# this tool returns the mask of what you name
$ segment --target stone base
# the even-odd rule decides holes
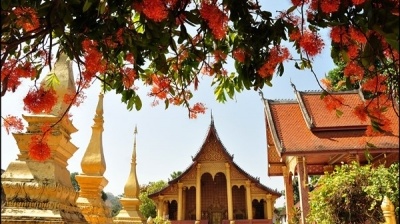
[[[142,214],[141,216],[140,212],[136,211],[127,211],[123,209],[124,210],[121,210],[117,216],[113,218],[113,223],[119,223],[123,224],[128,223],[141,224],[146,223],[146,221],[141,219]]]
[[[57,211],[45,209],[24,208],[8,207],[5,204],[1,213],[1,223],[16,224],[28,224],[47,223],[56,224],[83,223],[87,223],[81,214],[77,213],[78,214],[71,213],[67,214],[61,211]],[[65,219],[68,217],[68,220]]]

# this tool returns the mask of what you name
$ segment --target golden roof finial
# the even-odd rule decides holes
[[[125,197],[128,198],[138,198],[139,196],[139,184],[137,179],[136,170],[136,136],[138,132],[137,131],[137,126],[135,126],[134,133],[134,146],[132,156],[131,168],[129,178],[128,176],[128,180],[124,188]]]
[[[99,93],[99,100],[96,109],[96,114],[94,118],[94,124],[92,127],[92,135],[89,143],[81,162],[81,167],[84,174],[89,175],[96,175],[100,176],[104,174],[106,167],[103,150],[102,139],[102,133],[104,129],[103,126],[104,121],[103,118],[103,101],[104,95]]]

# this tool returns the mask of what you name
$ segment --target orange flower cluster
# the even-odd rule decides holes
[[[291,0],[293,5],[296,6],[298,6],[302,4],[307,4],[308,2],[308,0]]]
[[[148,18],[156,22],[159,22],[167,18],[168,14],[168,12],[165,4],[163,0],[143,0],[142,2],[143,12]]]
[[[330,33],[330,36],[333,42],[341,45],[342,49],[346,50],[348,55],[350,59],[354,59],[358,57],[359,55],[359,51],[367,41],[367,36],[362,32],[358,29],[354,27],[349,27],[349,28],[341,26],[334,26],[336,27],[332,27],[332,29]]]
[[[270,53],[268,59],[261,67],[257,72],[262,78],[271,78],[273,75],[275,71],[276,66],[289,58],[290,56],[289,50],[285,47],[275,47],[270,50]]]
[[[155,96],[160,99],[166,99],[170,86],[170,80],[166,77],[159,77],[158,75],[154,74],[151,77],[152,81],[152,85],[151,94],[149,95]]]
[[[78,92],[80,93],[71,92],[73,93],[66,93],[63,98],[63,101],[64,103],[69,105],[70,104],[75,106],[79,106],[84,100],[86,97],[82,91]]]
[[[189,116],[192,120],[193,119],[197,118],[197,115],[201,113],[202,114],[204,114],[206,109],[208,109],[204,106],[205,105],[201,103],[197,103],[191,108],[189,108]]]
[[[132,53],[128,53],[125,58],[125,60],[133,64],[135,63],[135,59],[133,54]]]
[[[386,80],[387,79],[386,76],[382,75],[378,75],[365,81],[362,86],[363,90],[366,91],[376,93],[385,93],[387,89]]]
[[[29,156],[34,160],[42,162],[45,161],[50,158],[51,154],[51,151],[49,146],[46,141],[46,135],[44,136],[35,135],[31,137],[31,140],[29,150]]]
[[[316,10],[320,7],[321,11],[327,14],[336,12],[338,11],[341,4],[347,6],[351,4],[356,5],[354,6],[363,4],[366,0],[311,0],[310,7],[312,10]],[[294,5],[298,6],[301,4],[308,4],[310,0],[292,0],[293,6]],[[293,3],[294,1],[296,4]]]
[[[136,77],[136,71],[132,68],[125,68],[121,69],[122,79],[123,83],[126,89],[128,89],[132,87],[134,83],[134,81]]]
[[[38,28],[40,24],[37,15],[37,13],[33,8],[29,7],[16,7],[13,11],[16,17],[16,24],[17,26],[22,28],[27,32],[33,31],[34,30]]]
[[[208,64],[205,64],[202,68],[201,73],[205,75],[212,76],[216,73],[215,72],[213,68],[213,67]]]
[[[3,123],[3,125],[5,128],[8,135],[10,132],[11,131],[15,131],[20,132],[23,130],[24,126],[22,122],[22,119],[12,115],[8,115],[4,118]]]
[[[312,57],[320,53],[321,53],[322,50],[324,46],[324,43],[322,39],[316,32],[312,32],[308,30],[306,30],[301,36],[299,42],[300,47],[302,48],[305,53]]]
[[[225,38],[228,28],[228,17],[224,12],[219,9],[217,5],[213,4],[209,4],[208,2],[204,1],[203,1],[201,5],[200,14],[202,18],[206,21],[212,33],[217,40],[221,40]]]
[[[36,70],[33,65],[32,63],[26,61],[23,63],[18,63],[17,59],[12,59],[10,60],[6,60],[1,68],[1,82],[3,83],[7,83],[7,90],[10,91],[15,91],[17,87],[21,84],[21,78],[32,78],[36,77]]]
[[[227,55],[227,54],[220,50],[216,50],[213,52],[215,61],[218,62],[222,60],[222,61],[226,59]]]
[[[236,49],[232,52],[232,54],[234,59],[242,63],[244,63],[245,62],[246,54],[243,48],[238,48]]]
[[[332,84],[332,83],[329,79],[325,78],[321,79],[320,81],[325,87],[328,91],[331,91],[333,89]]]
[[[348,63],[344,69],[344,71],[343,72],[346,77],[350,77],[351,82],[354,83],[357,81],[361,81],[363,79],[364,75],[364,68],[359,65],[356,61],[351,61],[353,62]]]
[[[363,4],[366,0],[351,0],[354,5],[359,5]]]
[[[95,77],[97,73],[104,73],[106,69],[106,63],[104,62],[102,54],[97,50],[97,43],[93,41],[87,39],[82,42],[82,47],[85,52],[84,58],[85,62],[85,69],[83,73],[84,83],[88,83]]]
[[[358,105],[353,109],[353,114],[358,117],[361,121],[366,121],[367,119],[367,110],[364,104],[363,103]]]
[[[321,9],[324,13],[332,13],[338,11],[340,4],[341,0],[328,0],[330,1],[324,0],[326,1],[320,1],[320,5]]]
[[[327,95],[323,97],[323,100],[327,109],[330,111],[336,110],[343,105],[344,99],[343,97],[330,95]]]
[[[42,113],[50,113],[53,107],[57,102],[57,96],[55,90],[51,88],[45,90],[43,86],[38,89],[34,88],[31,89],[23,100],[24,104],[24,109],[35,114]]]
[[[371,120],[371,124],[367,129],[366,134],[372,136],[381,135],[385,133],[386,132],[391,132],[391,124],[392,124],[391,120],[387,117],[385,113],[382,113],[389,107],[391,107],[391,101],[387,100],[390,98],[385,94],[380,94],[379,96],[367,101],[366,104],[367,105],[366,110],[367,115],[369,116]]]

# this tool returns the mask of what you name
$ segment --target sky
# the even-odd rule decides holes
[[[207,76],[200,76],[199,88],[195,93],[191,103],[203,102],[207,109],[205,114],[200,114],[197,119],[189,119],[187,109],[183,107],[171,106],[165,110],[163,102],[155,107],[151,105],[153,98],[147,97],[148,89],[143,87],[139,88],[139,94],[142,98],[143,106],[140,111],[128,111],[125,104],[121,103],[120,96],[112,92],[107,92],[104,97],[104,120],[103,147],[106,165],[105,177],[109,182],[104,189],[105,192],[110,192],[116,195],[122,194],[129,175],[134,141],[134,130],[137,125],[136,146],[137,157],[136,174],[140,185],[161,180],[168,181],[174,171],[184,171],[188,168],[192,161],[191,157],[196,155],[205,139],[211,120],[211,113],[220,139],[229,153],[234,155],[234,163],[253,176],[260,178],[260,182],[270,188],[280,191],[284,189],[283,177],[267,177],[267,152],[266,131],[264,115],[264,106],[259,93],[253,90],[249,90],[236,94],[234,99],[223,104],[216,101],[211,84],[211,78]],[[70,172],[82,172],[80,163],[90,140],[94,116],[100,90],[100,82],[96,81],[86,93],[87,98],[83,104],[71,110],[73,125],[79,130],[71,135],[71,142],[79,148],[69,161],[67,167]],[[285,74],[281,77],[275,76],[272,81],[273,87],[264,87],[262,91],[265,98],[270,99],[291,99],[295,98],[290,82],[296,85],[297,90],[318,90],[319,86],[313,74],[309,71],[301,71],[296,69],[293,62],[287,62],[285,66]],[[14,93],[7,93],[1,100],[1,114],[4,118],[9,114],[18,115],[27,114],[23,109],[22,100],[31,84],[27,82]],[[15,140],[12,135],[8,135],[2,126],[1,131],[1,168],[6,169],[9,163],[17,159],[18,150]],[[325,47],[321,55],[315,56],[313,65],[319,80],[334,67],[330,54],[329,48]],[[263,7],[272,12],[279,9],[287,9],[290,1],[280,1],[264,0]],[[277,202],[276,206],[282,206],[284,201],[283,195]],[[323,34],[323,38],[328,40],[328,33]]]

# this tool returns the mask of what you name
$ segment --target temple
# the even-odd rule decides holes
[[[253,177],[238,166],[233,160],[233,156],[228,153],[218,136],[213,119],[211,119],[211,123],[205,139],[200,149],[192,159],[192,164],[180,175],[169,182],[167,187],[148,196],[157,204],[157,216],[163,217],[169,219],[172,224],[177,223],[181,224],[188,223],[205,223],[210,224],[233,223],[272,223],[275,200],[281,196],[280,193],[269,188],[260,183],[258,178]]]
[[[304,92],[295,90],[296,100],[264,100],[267,142],[268,176],[283,176],[286,195],[286,210],[287,220],[291,220],[294,210],[292,176],[297,176],[299,180],[299,187],[301,218],[301,223],[305,223],[305,219],[309,211],[308,196],[308,175],[322,175],[326,172],[332,172],[335,166],[355,161],[365,165],[368,161],[375,165],[382,164],[389,165],[399,160],[399,120],[395,110],[399,110],[398,105],[388,108],[385,114],[391,122],[390,127],[391,131],[382,133],[378,136],[367,136],[366,132],[367,126],[371,123],[369,120],[363,121],[354,116],[352,110],[358,105],[363,105],[365,101],[361,92],[357,90],[353,91],[338,92],[330,93],[332,97],[336,97],[344,100],[341,109],[341,115],[327,109],[321,98],[322,91],[314,91]]]

